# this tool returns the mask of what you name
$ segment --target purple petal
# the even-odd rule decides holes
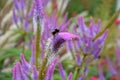
[[[69,20],[69,21],[60,26],[60,30],[63,31],[67,31],[68,27],[72,22],[72,19]]]
[[[98,23],[97,23],[95,32],[97,33],[100,32],[101,20],[98,20]]]
[[[93,54],[95,58],[99,58],[98,57],[100,54],[105,42],[106,38],[107,38],[108,30],[106,30],[103,35],[96,40],[93,44],[93,48],[92,53]]]
[[[85,53],[89,53],[92,47],[93,41],[92,43],[92,38],[90,36],[86,35],[85,34],[83,38],[84,46],[84,50],[83,48],[84,52]]]
[[[93,19],[90,20],[90,25],[89,30],[90,28],[90,33],[92,36],[93,37],[97,36],[95,35],[99,33],[101,24],[101,23],[100,19],[96,25],[95,24]]]
[[[58,25],[58,19],[56,13],[58,12],[54,11],[50,17],[49,24],[50,24],[49,29],[50,27],[53,31]]]
[[[18,0],[14,0],[14,7],[17,11],[19,9]]]
[[[75,40],[79,40],[79,36],[66,32],[62,32],[58,33],[59,36],[66,41]]]
[[[30,16],[28,17],[33,17],[34,11],[34,5],[33,5],[30,10],[28,14]]]
[[[89,30],[90,28],[90,33],[92,36],[92,37],[96,36],[95,29],[96,28],[94,22],[94,20],[92,18],[90,21],[90,25]]]
[[[35,45],[33,41],[31,46],[32,52],[32,54],[30,59],[30,63],[31,65],[35,65],[35,61],[36,57],[35,54],[36,56],[35,49]]]
[[[68,41],[67,44],[69,52],[70,51],[72,51],[73,44],[72,41]]]
[[[29,71],[31,67],[30,64],[29,65],[25,58],[23,54],[20,54],[20,57],[22,64],[23,69],[27,71],[28,72]]]
[[[55,67],[58,60],[58,57],[55,57],[50,64],[47,71],[45,80],[52,80],[52,75],[53,77]]]
[[[28,22],[29,24],[28,20],[28,16],[27,14],[24,22],[24,27],[25,31],[28,31]]]
[[[67,80],[72,80],[72,72],[70,72],[70,73]]]
[[[101,64],[98,64],[99,72],[99,80],[105,80],[103,73]]]
[[[12,70],[13,80],[27,80],[27,77],[23,70],[21,65],[20,62],[17,62]]]
[[[13,9],[13,21],[16,25],[18,21],[18,19],[16,13],[15,14],[15,9]]]
[[[12,70],[12,80],[16,80],[16,65],[15,65]]]
[[[62,23],[63,24],[65,24],[67,22],[68,14],[69,13],[66,13],[63,18]]]
[[[107,61],[108,67],[110,71],[111,75],[113,75],[117,74],[116,70],[114,69],[110,61],[109,57],[107,57]]]
[[[66,74],[61,63],[58,63],[59,71],[60,75],[62,79],[65,79],[66,75]]]
[[[45,6],[43,4],[43,0],[34,0],[34,18],[32,18],[36,20],[34,21],[41,22],[42,22],[44,15],[44,8]]]
[[[22,11],[24,11],[25,7],[26,0],[20,0],[20,6]]]
[[[38,72],[36,66],[33,66],[32,71],[32,80],[38,80]]]
[[[80,53],[77,53],[76,60],[77,65],[80,65],[81,64],[81,60]]]
[[[84,32],[85,31],[85,27],[86,27],[82,16],[78,17],[78,23],[80,31],[80,32]]]
[[[89,29],[85,24],[84,20],[82,16],[78,17],[78,23],[79,29],[82,35],[84,36],[85,33],[89,33],[90,35],[90,30]]]

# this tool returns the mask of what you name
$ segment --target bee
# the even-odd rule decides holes
[[[61,31],[58,29],[54,29],[54,31],[52,33],[53,36]]]

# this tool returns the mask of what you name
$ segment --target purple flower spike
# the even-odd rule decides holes
[[[32,74],[32,80],[38,80],[38,72],[36,67],[34,66],[33,65]]]
[[[58,57],[55,57],[50,64],[47,71],[45,80],[52,80],[52,75],[53,77],[55,67],[58,60]]]
[[[20,62],[17,62],[12,70],[13,80],[27,80],[27,76],[24,72],[24,70],[23,70],[21,65]]]
[[[66,72],[65,72],[61,63],[58,63],[59,71],[60,75],[62,79],[65,79],[66,75]]]
[[[70,73],[67,80],[72,80],[72,75],[73,75],[71,71]]]
[[[80,53],[77,53],[76,60],[77,65],[80,65],[81,64],[81,60]]]
[[[35,26],[36,21],[38,24],[39,22],[42,23],[43,17],[44,6],[43,5],[43,0],[34,0],[34,6],[33,4],[34,8],[34,11],[33,16],[34,14],[33,21],[35,27],[36,25]]]
[[[110,71],[111,75],[113,75],[117,74],[116,70],[114,69],[110,61],[109,57],[107,57],[107,61],[108,67]]]
[[[100,54],[104,45],[104,43],[106,39],[108,32],[108,30],[107,30],[99,37],[94,41],[95,36],[100,32],[101,21],[99,20],[97,24],[95,24],[93,19],[90,20],[90,26],[89,27],[85,25],[85,24],[84,20],[82,16],[81,15],[78,19],[79,31],[80,29],[79,33],[80,31],[79,36],[80,36],[80,40],[79,40],[77,45],[80,47],[83,52],[83,53],[88,54],[92,54],[96,60],[96,57],[97,59]]]
[[[38,16],[41,17],[42,17],[42,12],[43,14],[44,9],[47,4],[49,0],[34,0],[34,15],[38,17]]]
[[[79,37],[76,35],[66,32],[62,32],[55,34],[53,38],[53,47],[52,48],[54,52],[57,52],[58,50],[62,45],[64,43],[67,41],[75,40],[79,40]]]
[[[36,11],[36,15],[38,15],[42,12],[40,11],[45,7],[41,4],[43,3],[42,0],[34,0],[34,7]]]
[[[118,65],[120,65],[120,50],[117,48],[115,48],[115,54],[118,60]]]
[[[105,80],[103,73],[101,64],[98,64],[99,72],[99,80]]]
[[[35,65],[35,60],[36,58],[35,53],[36,55],[35,50],[35,46],[34,42],[32,42],[31,49],[32,49],[32,53],[31,57],[30,62],[31,65]]]
[[[31,67],[30,64],[29,65],[25,58],[23,54],[20,54],[20,56],[22,64],[23,69],[27,71],[28,72],[29,71]]]

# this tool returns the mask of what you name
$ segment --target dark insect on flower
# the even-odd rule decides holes
[[[98,58],[99,59],[102,57],[99,55]]]
[[[52,35],[56,35],[55,34],[59,33],[59,29],[55,29],[52,33]]]
[[[56,29],[53,33],[54,33],[53,36],[53,51],[56,52],[57,52],[60,47],[67,41],[75,40],[79,40],[79,37],[76,35],[72,34],[68,32],[60,32]]]

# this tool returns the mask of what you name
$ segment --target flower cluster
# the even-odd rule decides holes
[[[67,21],[67,18],[68,14],[66,14],[62,20],[61,24],[58,24],[59,21],[58,20],[55,12],[50,16],[49,17],[45,11],[45,6],[47,5],[48,1],[49,0],[34,0],[33,3],[33,5],[30,10],[28,14],[33,13],[30,17],[32,16],[33,20],[33,27],[35,34],[36,35],[32,35],[36,38],[32,40],[33,42],[31,47],[32,51],[30,62],[27,62],[23,54],[20,55],[20,61],[17,61],[14,66],[12,70],[13,80],[26,80],[30,79],[35,80],[52,80],[53,74],[54,76],[54,72],[57,62],[61,79],[65,79],[72,80],[73,75],[71,71],[69,74],[67,79],[66,77],[67,75],[63,67],[61,62],[59,62],[58,52],[65,42],[69,43],[68,46],[71,51],[72,55],[74,58],[76,62],[77,66],[77,73],[75,77],[75,80],[85,80],[85,78],[87,75],[89,62],[99,57],[105,42],[107,36],[108,30],[107,30],[101,35],[96,39],[95,38],[97,34],[101,31],[100,24],[101,24],[99,20],[97,24],[94,24],[94,20],[92,18],[90,21],[90,25],[88,28],[85,24],[85,23],[82,16],[78,17],[78,30],[76,27],[74,30],[75,34],[69,33],[68,31],[68,27],[71,23],[72,21],[71,19]],[[14,8],[17,8],[15,9],[13,9],[13,18],[16,25],[18,24],[17,15],[16,17],[15,11],[16,9],[19,10],[19,4],[20,6],[22,11],[19,12],[26,11],[23,9],[26,9],[25,6],[27,3],[27,2],[23,0],[16,1],[18,0],[14,0]],[[74,40],[76,45],[74,46],[79,50],[77,53],[77,49],[75,55],[72,51],[72,46],[73,48],[71,41],[72,41]],[[27,31],[28,24],[27,20],[29,19],[27,17],[25,20],[25,28]],[[79,75],[80,71],[80,68],[83,73],[82,72],[81,76]],[[100,70],[100,74],[102,75],[102,70]],[[90,58],[92,55],[92,59]],[[73,56],[78,55],[75,57]],[[23,18],[22,18],[23,20],[25,19]],[[82,53],[84,54],[79,54]]]
[[[88,65],[94,61],[94,60],[98,59],[102,50],[104,46],[105,41],[108,33],[108,30],[104,30],[106,31],[101,34],[103,35],[100,35],[100,36],[96,38],[96,37],[101,31],[101,26],[100,19],[97,24],[95,24],[93,19],[90,20],[90,25],[88,26],[87,27],[82,16],[78,17],[78,28],[77,30],[75,26],[74,29],[74,33],[80,37],[80,39],[73,43],[72,42],[68,42],[68,47],[71,52],[72,55],[74,60],[76,60],[76,64],[80,67],[77,68],[81,68],[81,72],[83,68],[83,74],[80,78],[80,80],[84,80],[86,76],[88,71],[87,70]],[[77,53],[76,55],[76,59],[75,57],[75,53]],[[75,51],[71,50],[74,48]],[[103,70],[100,70],[101,73],[99,74],[103,73],[101,71]],[[77,77],[76,79],[78,79]],[[79,73],[79,70],[78,71]]]
[[[86,54],[90,54],[94,56],[94,58],[98,58],[104,45],[104,43],[106,39],[108,31],[107,29],[100,37],[98,37],[95,41],[94,39],[98,33],[99,33],[101,29],[101,24],[99,20],[97,24],[95,24],[93,19],[90,20],[90,26],[88,27],[86,26],[82,17],[80,16],[78,19],[78,25],[79,31],[79,35],[81,39],[81,40],[78,41],[78,42],[80,46],[79,46],[85,55]]]

